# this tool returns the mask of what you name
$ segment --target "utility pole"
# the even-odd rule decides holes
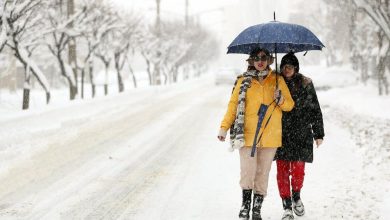
[[[189,0],[185,0],[185,26],[187,29],[189,20],[187,19],[189,19],[188,14]]]
[[[160,4],[161,0],[156,0],[156,22],[155,26],[156,24],[156,29],[158,37],[160,36]]]
[[[63,15],[63,0],[59,0],[60,14]]]
[[[77,72],[76,63],[77,59],[76,52],[76,42],[74,37],[72,37],[69,42],[68,49],[69,49],[68,54],[68,60],[69,64],[72,68],[75,80],[75,84],[72,92],[71,99],[74,99],[78,91],[77,90]],[[75,9],[74,3],[74,0],[67,0],[67,16],[68,20],[74,13]],[[74,21],[70,22],[68,26],[69,28],[73,28],[73,22]]]

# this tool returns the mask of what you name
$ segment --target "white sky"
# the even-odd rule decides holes
[[[228,17],[240,20],[245,20],[251,23],[245,25],[252,25],[258,23],[266,22],[273,19],[273,11],[276,11],[277,15],[277,20],[281,20],[286,21],[288,18],[288,13],[291,3],[287,0],[276,0],[272,1],[258,0],[207,0],[188,0],[189,4],[189,15],[200,15],[201,19],[207,21],[206,24],[212,24],[219,21],[223,21]],[[155,14],[156,0],[110,0],[124,9],[132,9],[143,14],[149,14],[148,12]],[[185,7],[185,0],[161,0],[160,6],[162,19],[170,17],[182,18],[184,21]],[[258,16],[258,21],[254,20],[249,17]],[[154,16],[150,19],[155,20]],[[215,18],[210,20],[210,17],[214,17]],[[224,10],[222,14],[220,9]]]
[[[288,22],[289,12],[294,11],[294,8],[299,8],[301,11],[303,7],[307,8],[309,5],[301,3],[303,1],[275,0],[271,1],[261,0],[189,0],[189,16],[200,22],[215,33],[218,40],[221,44],[220,59],[218,65],[226,65],[238,68],[242,68],[246,66],[246,55],[231,54],[226,55],[227,47],[231,42],[241,31],[250,26],[261,23],[267,22],[273,20],[273,12],[276,11],[276,20]],[[156,18],[156,0],[110,0],[124,10],[132,10],[141,14],[152,23]],[[185,0],[161,0],[160,5],[161,15],[161,19],[181,19],[184,23],[185,7]]]

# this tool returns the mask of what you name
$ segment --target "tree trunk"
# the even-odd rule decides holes
[[[77,71],[76,64],[77,60],[76,41],[74,37],[71,37],[71,40],[69,41],[68,48],[69,49],[68,54],[68,58],[69,64],[72,68],[75,80],[75,84],[73,90],[76,94],[72,95],[75,97],[78,92],[78,86]],[[68,18],[72,17],[74,14],[75,9],[74,0],[67,0],[67,14]],[[69,29],[73,27],[73,22],[70,22],[68,25]]]
[[[44,84],[41,80],[36,73],[34,69],[30,68],[30,67],[26,60],[22,57],[20,53],[20,49],[18,47],[18,41],[17,43],[14,39],[15,47],[13,49],[15,57],[23,64],[25,70],[26,76],[26,82],[28,82],[28,87],[29,85],[31,73],[30,75],[30,70],[32,73],[36,78],[42,87],[45,89],[46,93],[46,103],[48,104],[50,100],[50,94],[49,90]],[[24,90],[23,101],[23,106],[24,104],[25,93],[29,98],[29,92],[27,93],[26,94]],[[25,89],[30,89],[29,87]]]
[[[160,68],[159,63],[154,63],[153,79],[153,85],[160,85],[161,83],[161,79]]]
[[[25,110],[29,108],[29,101],[30,89],[28,88],[24,88],[23,91],[23,104],[22,109]]]
[[[117,72],[118,88],[119,92],[123,92],[124,90],[124,86],[122,77],[120,71],[121,68],[119,63],[120,61],[120,55],[116,54],[115,55],[115,60],[114,58],[115,64],[115,68]]]
[[[51,96],[49,92],[46,92],[46,104],[49,104],[51,97]]]
[[[368,63],[365,59],[364,61],[361,57],[360,62],[361,66],[360,68],[361,74],[361,78],[362,82],[366,85],[367,83],[368,77],[369,79],[368,70],[369,72],[368,67]]]
[[[76,96],[77,91],[77,87],[75,85],[74,86],[72,81],[70,77],[71,76],[68,76],[65,69],[64,62],[61,56],[60,52],[58,52],[56,57],[57,57],[58,62],[60,67],[61,74],[67,79],[69,86],[69,88],[70,100],[74,100]]]
[[[134,89],[135,88],[137,88],[137,83],[134,72],[130,64],[128,64],[128,67],[133,80]]]
[[[384,64],[385,64],[383,72],[383,79],[385,91],[386,96],[387,95],[389,95],[389,84],[388,80],[386,76],[386,67],[389,67],[389,63],[390,47],[388,47],[386,54],[386,56],[384,58]]]
[[[141,51],[141,55],[144,57],[147,67],[146,69],[148,74],[149,81],[149,85],[152,85],[152,76],[150,62],[144,52]],[[129,65],[130,67],[130,64],[128,61]]]
[[[108,95],[108,69],[109,67],[107,63],[105,63],[105,76],[104,91],[104,95]]]
[[[384,75],[385,71],[385,57],[381,57],[380,56],[379,61],[377,68],[378,86],[378,91],[379,95],[383,95],[385,83],[385,79]]]
[[[77,91],[77,87],[71,84],[70,80],[68,77],[68,81],[70,84],[71,85],[69,89],[70,95],[70,100],[74,100],[76,97],[77,92],[75,91]]]
[[[384,74],[383,82],[386,96],[387,95],[389,95],[389,84],[386,76]]]
[[[74,89],[75,95],[75,97],[78,92],[78,77],[76,65],[76,49],[75,40],[73,37],[69,44],[69,64],[72,68],[72,69],[74,76],[75,82]]]
[[[26,65],[25,68],[25,79],[23,93],[23,99],[22,110],[25,110],[29,108],[30,89],[30,82],[31,76],[30,69],[29,65]]]
[[[92,93],[91,94],[93,99],[95,97],[96,91],[96,86],[94,81],[93,70],[93,60],[90,60],[89,63],[89,74],[91,86]]]
[[[96,94],[96,85],[94,84],[91,85],[92,93],[92,98],[94,98]]]
[[[84,99],[84,80],[85,74],[85,70],[83,67],[81,74],[81,98]]]
[[[164,77],[164,85],[166,85],[168,81],[168,76],[165,70],[161,69],[161,71]]]
[[[118,85],[119,92],[123,92],[124,90],[124,85],[122,77],[119,71],[117,71]]]
[[[67,76],[68,81],[70,85],[69,89],[70,93],[70,100],[74,100],[76,97],[77,91],[77,87],[71,83],[71,81]]]
[[[172,79],[175,84],[177,82],[177,78],[179,73],[179,68],[177,67],[175,67],[175,71],[173,71],[172,75]]]
[[[190,67],[189,69],[188,65],[186,65],[183,70],[183,80],[185,80],[189,79],[189,71]]]
[[[152,83],[152,74],[150,68],[150,61],[148,60],[146,60],[147,66],[147,70],[149,81],[149,85],[152,85],[153,81]]]

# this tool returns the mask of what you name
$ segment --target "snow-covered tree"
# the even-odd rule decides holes
[[[40,10],[45,7],[45,2],[41,0],[17,0],[13,1],[5,1],[2,6],[2,38],[1,42],[9,47],[13,52],[15,56],[22,64],[25,70],[25,78],[23,100],[23,109],[27,109],[29,106],[29,100],[30,82],[31,74],[34,75],[37,80],[46,92],[46,102],[49,103],[50,99],[50,89],[48,81],[35,61],[31,57],[33,51],[39,43],[39,41],[47,31],[42,22],[42,14]]]
[[[82,97],[83,97],[85,72],[88,72],[89,78],[91,85],[92,93],[92,97],[94,97],[96,93],[96,86],[94,78],[94,65],[95,54],[98,47],[104,42],[103,39],[113,30],[118,27],[117,23],[116,18],[105,13],[108,7],[100,2],[96,2],[88,4],[87,17],[84,21],[85,24],[83,30],[81,30],[81,49],[78,53],[79,58],[78,67],[81,72],[81,79],[82,83],[81,88]]]
[[[365,85],[370,77],[372,59],[376,60],[377,54],[375,51],[377,47],[377,38],[378,28],[375,28],[375,25],[372,20],[367,18],[363,13],[355,7],[356,9],[352,15],[351,20],[350,33],[350,57],[352,64],[353,69],[360,72],[360,79]],[[350,6],[354,7],[353,5]]]
[[[380,96],[384,93],[387,95],[389,94],[389,84],[386,73],[386,65],[389,70],[390,68],[389,60],[390,52],[390,0],[378,0],[374,1],[368,0],[353,0],[353,3],[365,13],[376,25],[379,30],[377,33],[378,39],[377,61],[376,59],[377,68],[378,88]],[[390,73],[388,70],[387,73]]]
[[[126,61],[128,61],[128,57],[130,48],[133,47],[136,42],[137,36],[140,32],[139,26],[140,18],[133,13],[128,13],[126,16],[120,17],[120,21],[123,25],[123,27],[117,28],[112,33],[115,40],[112,42],[113,46],[114,60],[115,67],[117,74],[119,92],[124,91],[124,86],[123,81],[122,70]],[[133,73],[133,79],[135,83],[134,75]],[[129,63],[130,71],[131,67]]]
[[[7,17],[6,16],[7,12],[5,10],[5,3],[1,4],[0,5],[0,52],[2,51],[6,43],[7,39],[7,20],[6,22]]]
[[[161,71],[164,77],[164,84],[175,82],[177,81],[177,77],[180,66],[180,62],[182,59],[188,52],[192,44],[189,40],[185,38],[185,31],[186,33],[185,27],[181,22],[173,21],[172,22],[168,22],[164,24],[162,39],[162,49],[165,53],[162,57]]]
[[[145,60],[146,66],[146,71],[148,75],[149,83],[149,85],[153,85],[155,80],[153,78],[153,70],[154,66],[152,62],[155,54],[155,45],[157,45],[158,38],[150,31],[148,30],[151,30],[151,27],[147,28],[145,28],[146,31],[141,32],[141,35],[137,37],[138,44],[138,48],[142,56]]]
[[[67,14],[64,12],[63,7],[64,9],[63,1],[59,0],[53,0],[49,2],[49,6],[46,13],[45,12],[47,24],[51,29],[51,32],[46,35],[46,42],[50,52],[54,55],[57,60],[61,74],[68,81],[70,100],[74,100],[77,93],[77,80],[71,67],[68,63],[65,55],[67,51],[70,40],[75,37],[79,37],[81,34],[81,30],[84,26],[80,25],[86,17],[86,7],[77,8],[75,14],[68,18]],[[71,22],[73,24],[70,26]]]
[[[195,73],[195,75],[199,75],[202,72],[204,72],[210,62],[217,58],[218,44],[212,35],[206,30],[202,27],[198,25],[194,24],[189,24],[183,35],[183,37],[189,46],[186,50],[186,53],[177,62],[177,66],[182,67],[182,73],[184,74],[183,78],[186,79],[190,77],[190,72],[192,69]],[[177,79],[177,75],[173,77],[175,82]]]
[[[139,47],[142,55],[146,61],[150,84],[154,85],[163,79],[163,83],[176,82],[180,71],[184,74],[183,78],[189,78],[191,70],[194,70],[199,73],[205,70],[205,68],[209,62],[216,58],[215,54],[218,50],[217,47],[217,43],[213,38],[211,34],[198,25],[190,24],[185,29],[184,25],[177,21],[166,22],[166,21],[161,24],[159,35],[157,35],[153,26],[149,27],[148,31],[144,31],[140,40]],[[158,66],[159,71],[155,70]],[[163,78],[159,75],[162,74]]]

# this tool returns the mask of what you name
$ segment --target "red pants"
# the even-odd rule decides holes
[[[291,184],[292,190],[296,192],[300,192],[301,188],[302,188],[304,179],[305,171],[305,162],[301,161],[290,161],[278,160],[276,161],[277,165],[277,182],[280,196],[282,199],[291,197],[290,182],[290,174],[291,176]]]

